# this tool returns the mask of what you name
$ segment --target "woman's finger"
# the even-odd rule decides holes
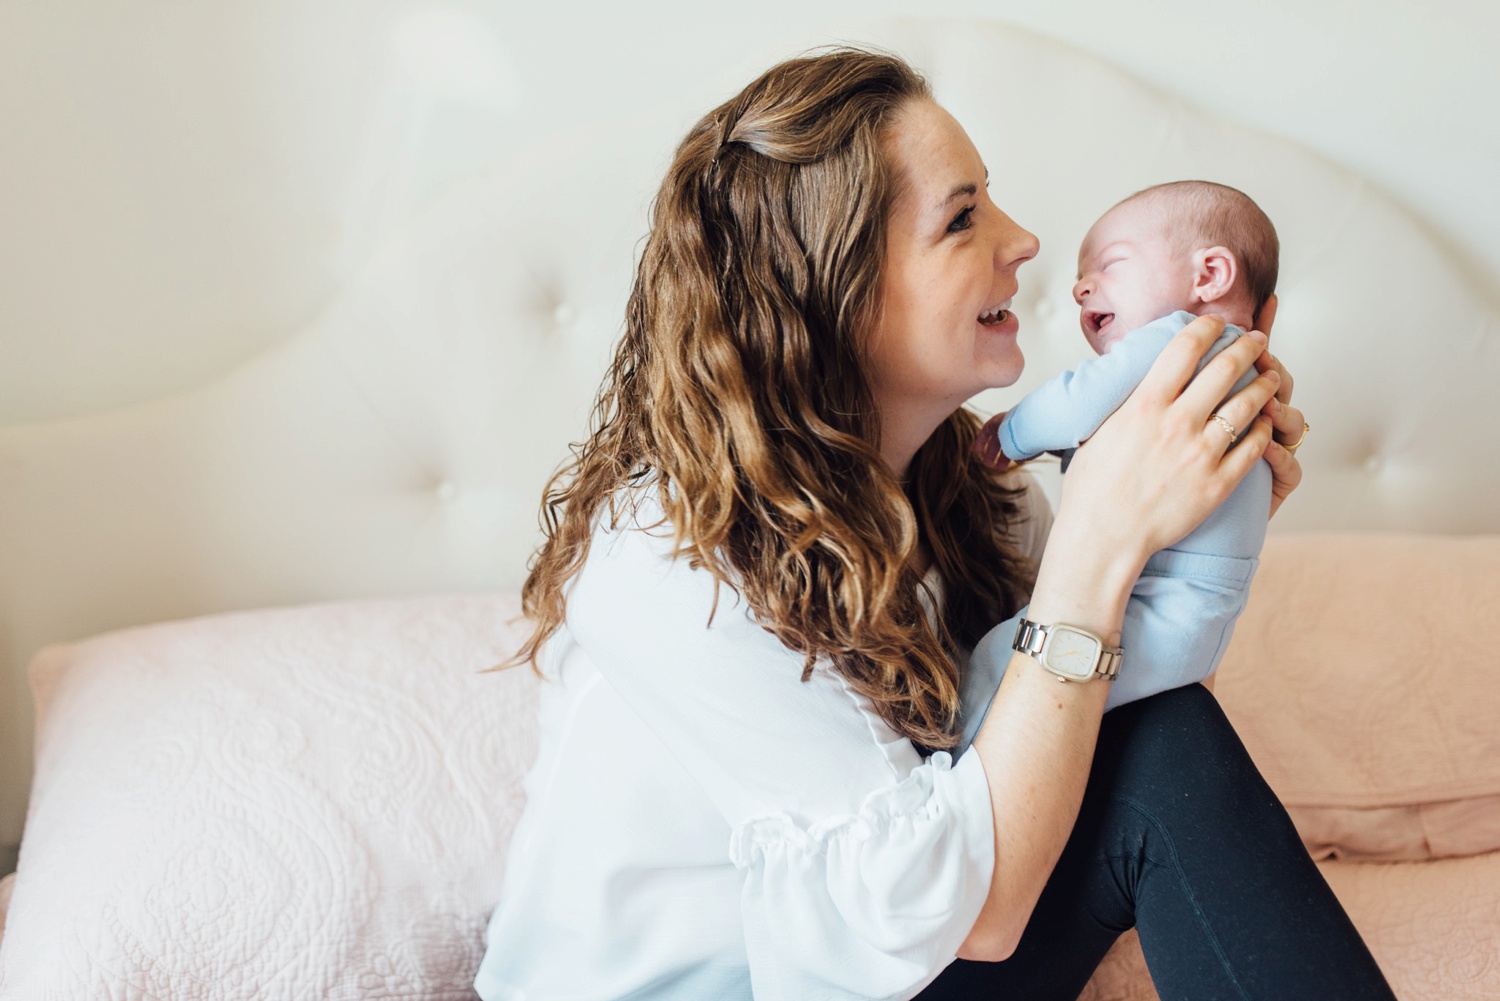
[[[1212,413],[1223,410],[1220,403],[1245,373],[1254,367],[1254,361],[1263,346],[1254,336],[1248,335],[1237,339],[1208,362],[1181,394],[1181,403],[1189,413],[1201,415],[1206,422]],[[1274,393],[1279,382],[1279,375],[1274,369],[1261,374],[1232,399],[1239,401],[1239,408],[1236,412],[1242,426],[1248,426],[1249,422]]]
[[[1294,454],[1281,445],[1272,440],[1267,442],[1263,456],[1270,466],[1273,474],[1272,494],[1270,514],[1274,515],[1289,494],[1298,487],[1302,478],[1302,467]]]
[[[1279,301],[1277,296],[1273,292],[1253,318],[1253,326],[1267,335],[1271,332],[1277,313]]]
[[[1231,439],[1225,446],[1244,436],[1257,416],[1263,413],[1273,404],[1277,377],[1274,371],[1261,374],[1246,387],[1214,410],[1206,423],[1205,432],[1211,436],[1215,434],[1227,434]]]
[[[1224,322],[1219,316],[1207,315],[1199,317],[1185,326],[1162,351],[1133,395],[1139,395],[1143,401],[1165,406],[1176,400],[1191,381],[1202,357],[1223,332]],[[1227,385],[1218,398],[1229,390]]]
[[[1263,456],[1271,439],[1271,425],[1269,419],[1262,415],[1256,415],[1242,435],[1239,446],[1230,450],[1221,461],[1220,472],[1228,476],[1230,484],[1237,484]],[[1287,487],[1287,493],[1296,485]],[[1273,510],[1278,504],[1273,501]]]
[[[1291,375],[1277,358],[1267,350],[1262,353],[1256,361],[1257,368],[1263,372],[1274,369],[1279,372],[1282,381],[1277,393],[1277,398],[1283,403],[1290,403],[1293,389],[1293,379]]]
[[[1264,411],[1273,421],[1274,439],[1280,445],[1291,445],[1299,442],[1306,430],[1305,416],[1300,409],[1287,405],[1280,400],[1279,396],[1267,402]]]

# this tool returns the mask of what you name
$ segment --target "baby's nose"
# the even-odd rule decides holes
[[[1073,287],[1072,292],[1075,303],[1081,306],[1086,295],[1091,294],[1091,284],[1085,279],[1079,279]]]

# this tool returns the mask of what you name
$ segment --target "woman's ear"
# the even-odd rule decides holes
[[[1193,254],[1194,276],[1193,295],[1203,303],[1215,302],[1225,297],[1233,289],[1238,273],[1237,263],[1232,252],[1221,245],[1197,250]]]

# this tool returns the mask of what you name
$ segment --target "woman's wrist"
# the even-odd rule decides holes
[[[1093,533],[1074,530],[1063,512],[1059,512],[1059,519],[1054,525],[1032,594],[1028,615],[1032,620],[1046,623],[1063,622],[1096,632],[1108,643],[1118,644],[1125,611],[1131,590],[1144,564],[1144,557],[1134,553],[1127,547],[1111,543]]]

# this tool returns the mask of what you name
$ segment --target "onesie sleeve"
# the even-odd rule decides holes
[[[1014,461],[1026,460],[1046,451],[1076,448],[1094,433],[1139,384],[1166,345],[1193,315],[1179,311],[1128,333],[1107,354],[1086,359],[1071,370],[1063,372],[1023,398],[1007,414],[999,428],[999,438],[1005,455]]]
[[[755,998],[911,998],[952,960],[986,900],[995,858],[989,790],[977,756],[922,755],[881,721],[835,672],[821,665],[803,682],[803,655],[788,649],[756,621],[733,590],[715,587],[712,575],[671,554],[670,528],[648,529],[660,506],[644,503],[633,521],[595,534],[590,555],[568,592],[568,629],[603,677],[663,743],[719,810],[732,830],[727,856],[743,875],[740,903]]]

